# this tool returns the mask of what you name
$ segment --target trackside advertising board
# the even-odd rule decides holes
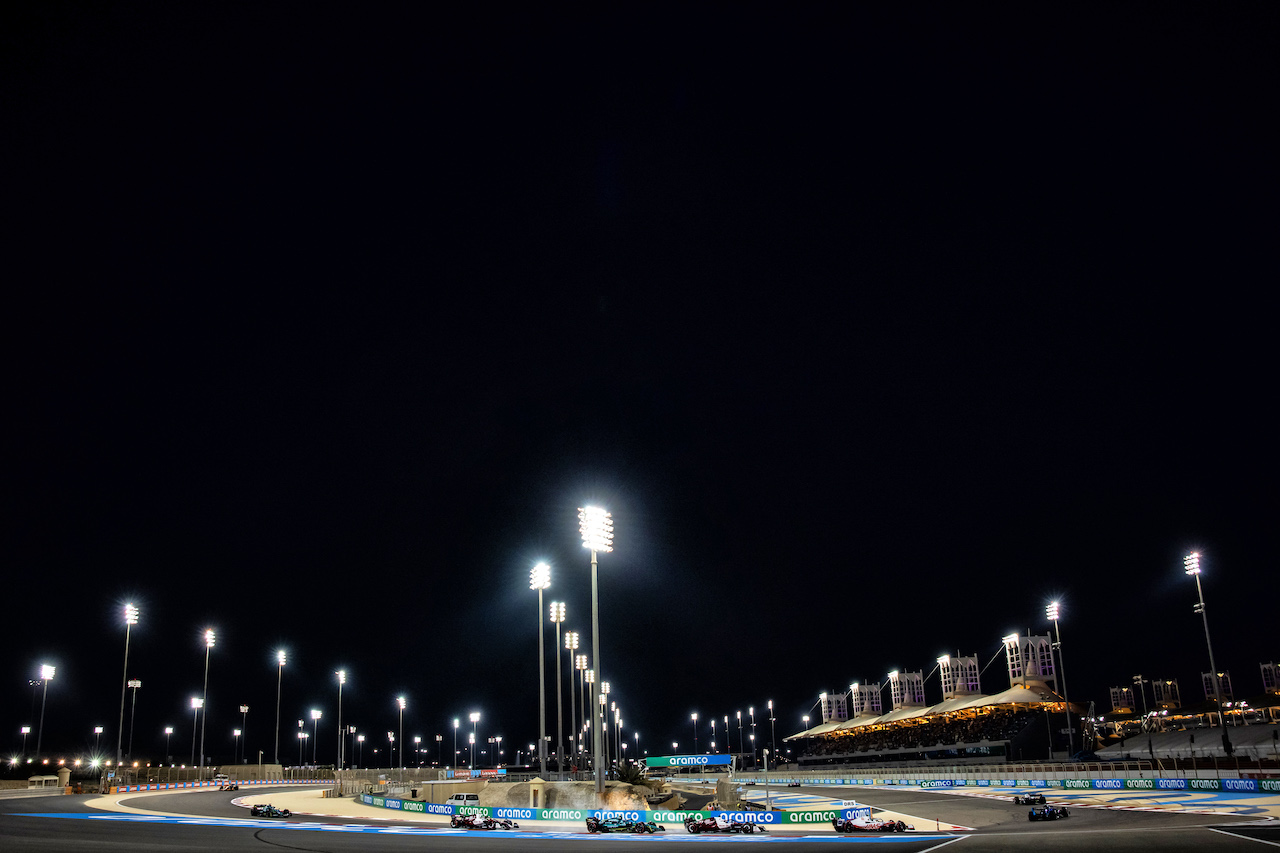
[[[686,755],[645,757],[646,767],[693,767],[726,766],[731,765],[731,755]]]
[[[469,814],[516,821],[541,820],[584,822],[587,817],[601,818],[618,817],[630,820],[679,825],[688,817],[699,819],[716,816],[733,821],[744,821],[767,826],[790,826],[829,823],[836,817],[853,816],[865,808],[849,809],[839,808],[799,811],[733,811],[713,810],[679,811],[605,810],[595,809],[536,809],[532,808],[455,806],[421,802],[377,795],[359,794],[357,800],[367,805],[406,812],[438,815]]]

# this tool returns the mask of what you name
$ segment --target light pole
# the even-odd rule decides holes
[[[245,704],[241,704],[239,708],[242,715],[242,724],[241,731],[245,733],[246,743],[247,741],[247,714],[249,710],[249,706]],[[242,753],[241,755],[242,761],[245,757]]]
[[[191,764],[194,768],[196,765],[196,757],[195,753],[197,741],[197,730],[199,727],[199,712],[205,701],[199,697],[192,697],[190,701],[193,712],[193,743]]]
[[[584,653],[574,657],[574,664],[579,673],[579,685],[581,696],[582,717],[574,721],[578,727],[575,742],[580,753],[585,745],[583,742],[586,725],[587,704],[586,699],[586,683],[585,676],[587,669],[587,657]]]
[[[204,636],[206,648],[206,658],[202,707],[207,703],[207,689],[210,654],[215,642],[215,633],[213,629],[206,629]],[[205,758],[204,754],[205,732],[207,721],[207,712],[201,717],[200,748],[200,757],[199,766],[203,768]]]
[[[277,651],[278,673],[277,707],[275,736],[274,759],[274,763],[280,764],[279,750],[280,715],[282,680],[282,671],[286,661],[286,651],[282,649]]]
[[[743,734],[742,715],[740,710],[736,712],[739,733],[740,747],[739,754],[742,755],[745,751],[743,740]]]
[[[414,751],[415,755],[415,762],[419,764],[421,763],[421,759],[418,756],[420,752],[421,736],[414,736],[413,741],[414,739],[415,749]]]
[[[1232,755],[1233,749],[1226,726],[1222,703],[1222,692],[1219,676],[1213,654],[1207,620],[1206,606],[1204,601],[1200,578],[1200,555],[1196,551],[1184,557],[1184,569],[1187,575],[1191,575],[1195,578],[1198,595],[1198,602],[1193,611],[1202,615],[1205,631],[1216,701],[1219,712],[1219,721],[1222,728],[1222,739],[1224,750],[1227,756]]]
[[[32,728],[28,725],[21,727],[21,733],[23,737],[23,745],[22,754],[25,758],[25,750],[26,746],[27,738]]]
[[[458,755],[457,742],[457,738],[460,721],[457,717],[453,721],[453,746],[454,744],[453,760],[456,764]]]
[[[1073,736],[1069,695],[1066,684],[1064,658],[1061,647],[1059,620],[1059,605],[1058,601],[1052,601],[1046,608],[1046,616],[1054,623],[1056,636],[1053,646],[1058,652],[1059,666],[1062,674],[1063,688],[1063,694],[1066,706],[1066,715],[1068,739],[1068,757],[1075,754],[1073,743]]]
[[[539,760],[541,777],[546,778],[545,717],[545,668],[543,630],[541,615],[543,607],[543,591],[550,586],[550,567],[545,563],[537,563],[530,572],[530,589],[538,591],[538,614],[539,684]]]
[[[588,720],[587,716],[589,712],[586,690],[586,685],[590,685],[591,694],[594,700],[595,692],[595,669],[586,669],[583,673],[584,680],[583,711],[583,720],[584,736],[589,736],[593,738],[591,748],[593,773],[596,765],[595,756],[594,725],[594,721]]]
[[[312,709],[310,713],[313,723],[313,737],[314,741],[313,748],[313,765],[318,767],[318,722],[322,717],[322,710]]]
[[[309,736],[305,731],[301,731],[298,733],[299,753],[299,765],[302,765],[304,758],[304,749],[306,740]]]
[[[562,771],[564,759],[562,702],[562,689],[561,660],[557,652],[556,657],[557,719],[557,756],[556,761],[557,771]],[[555,624],[556,640],[554,648],[558,650],[560,646],[560,625],[564,621],[566,613],[566,606],[564,602],[552,602],[550,606],[550,620]]]
[[[234,744],[233,751],[233,759],[234,761],[239,754],[240,744],[240,737],[242,733],[242,729],[236,727],[233,731]]]
[[[366,735],[360,734],[356,737],[358,748],[357,764],[362,765],[362,750]]]
[[[398,709],[399,725],[398,725],[400,744],[399,753],[399,765],[402,770],[404,766],[403,755],[403,718],[404,712],[407,706],[407,702],[405,696],[401,696],[396,699]]]
[[[809,727],[809,722],[810,718],[809,715],[802,715],[802,722],[804,726],[805,731],[807,731]]]
[[[474,731],[469,734],[470,754],[469,765],[469,769],[474,772],[475,766],[475,749],[476,735]]]
[[[437,765],[442,765],[442,744],[443,736],[439,734],[435,734],[435,739],[437,743]]]
[[[124,608],[124,619],[126,626],[126,637],[124,659],[124,670],[122,680],[122,687],[118,731],[116,764],[118,769],[122,762],[123,752],[122,748],[123,738],[123,716],[127,683],[129,646],[131,627],[138,622],[139,609],[131,603],[125,603]]]
[[[142,682],[138,679],[129,679],[126,685],[132,690],[131,713],[129,752],[130,757],[132,757],[132,742],[134,726],[134,722],[136,715],[136,704],[137,690],[142,686]]]
[[[55,675],[56,667],[49,665],[41,665],[40,674],[40,678],[43,683],[43,687],[40,718],[37,730],[37,749],[35,754],[38,759],[41,752],[43,723],[45,708],[47,697],[47,689],[48,683]]]
[[[695,711],[691,716],[693,728],[694,742],[694,754],[698,754],[697,739],[697,723],[698,715]]]
[[[345,737],[346,733],[342,724],[342,692],[346,679],[346,674],[345,670],[334,671],[338,683],[337,704],[338,759],[337,769],[342,770],[345,765]]]
[[[103,726],[94,726],[95,742],[95,754],[100,751],[100,740],[101,734],[105,731]],[[117,766],[119,766],[119,762],[117,762]]]
[[[474,770],[475,764],[475,742],[478,729],[478,722],[481,717],[480,711],[470,713],[469,718],[473,725],[473,731],[470,736],[471,752],[471,760],[470,765]],[[545,747],[542,747],[544,762],[545,769]]]
[[[173,727],[164,727],[164,733],[166,737],[166,758],[171,759],[170,745],[171,737],[174,731]]]
[[[724,732],[725,730],[724,740],[727,752],[731,757],[731,763],[732,761],[732,754],[731,738],[729,724],[729,718],[727,714],[723,716]]]
[[[387,733],[389,741],[388,757],[390,762],[395,762],[395,755],[394,751],[396,739],[395,731],[388,731]]]
[[[717,752],[716,743],[716,722],[713,716],[710,720],[712,738],[711,739],[711,748],[713,753]]]
[[[574,664],[574,653],[578,649],[580,640],[578,632],[569,631],[565,633],[564,647],[569,653],[569,663],[571,668],[570,681],[571,715],[570,713],[571,739],[570,746],[573,758],[569,762],[571,766],[576,766],[578,753],[577,748],[577,739],[576,724],[577,726],[575,689],[572,680],[572,676]]]
[[[580,532],[584,546],[591,551],[592,623],[592,662],[595,670],[604,677],[600,651],[597,556],[598,552],[608,553],[612,552],[613,528],[611,514],[602,508],[589,506],[579,509]],[[599,713],[597,688],[593,688],[593,739],[595,791],[598,797],[603,798],[605,782],[601,735],[601,719]]]
[[[773,700],[768,700],[769,719],[771,726],[771,752],[768,753],[773,755],[776,763],[777,758],[775,717],[773,711]],[[766,756],[766,771],[768,769]]]

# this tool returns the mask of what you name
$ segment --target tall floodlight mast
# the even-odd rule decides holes
[[[579,509],[580,531],[584,546],[591,551],[592,625],[592,663],[595,671],[603,678],[604,673],[600,652],[597,557],[598,552],[608,553],[612,552],[613,528],[611,514],[602,508],[589,506]],[[593,684],[592,706],[593,728],[592,732],[594,761],[593,768],[596,794],[602,801],[605,789],[605,768],[601,732],[602,723],[599,708],[600,697],[598,685]]]

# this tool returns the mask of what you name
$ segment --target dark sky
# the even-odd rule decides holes
[[[381,745],[407,695],[405,735],[429,742],[478,709],[481,736],[527,745],[537,730],[536,600],[527,573],[545,558],[571,629],[589,633],[589,556],[578,540],[576,508],[593,501],[614,511],[617,551],[601,558],[602,659],[627,729],[654,753],[691,745],[690,713],[716,718],[775,700],[779,738],[796,730],[818,695],[960,651],[990,658],[1004,633],[1046,630],[1044,603],[1058,596],[1071,699],[1108,709],[1107,688],[1135,674],[1178,679],[1191,699],[1208,658],[1182,554],[1200,548],[1217,658],[1243,695],[1260,692],[1259,661],[1274,660],[1275,388],[1277,12],[1264,4],[1187,12],[1145,7],[1010,12],[823,5],[613,5],[593,11],[488,9],[468,19],[407,5],[35,3],[6,8],[0,39],[4,125],[5,574],[10,613],[0,694],[0,746],[15,751],[40,702],[28,684],[42,662],[59,666],[47,698],[45,744],[80,750],[104,724],[113,747],[123,664],[122,602],[139,603],[128,674],[140,679],[134,752],[162,755],[164,725],[176,726],[173,753],[190,757],[190,697],[202,688],[205,627],[219,631],[210,666],[208,751],[229,758],[240,703],[250,704],[248,748],[271,751],[277,646],[291,652],[283,683],[284,756],[296,755],[296,719],[323,708],[321,760],[336,750],[336,668],[348,670],[343,717]],[[983,677],[990,693],[1007,686],[999,661]]]

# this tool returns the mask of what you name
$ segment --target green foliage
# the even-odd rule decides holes
[[[628,764],[617,769],[617,778],[622,782],[633,785],[642,785],[656,792],[661,789],[662,783],[658,780],[645,777],[643,768],[633,764]]]

